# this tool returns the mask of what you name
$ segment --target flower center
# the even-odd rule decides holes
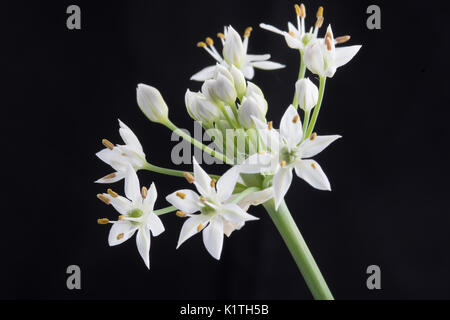
[[[216,213],[216,209],[210,206],[209,206],[206,202],[204,206],[201,210],[201,213],[205,215],[212,215]]]
[[[131,210],[126,214],[130,217],[134,218],[138,218],[142,216],[143,215],[143,211],[139,209],[135,209]]]
[[[280,163],[284,161],[286,165],[288,165],[295,161],[297,157],[296,151],[294,150],[289,150],[289,148],[285,147],[283,147],[280,152]]]

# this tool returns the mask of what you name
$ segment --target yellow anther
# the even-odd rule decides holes
[[[271,130],[273,129],[273,123],[274,122],[270,121],[268,123],[268,129]]]
[[[184,172],[184,176],[186,180],[190,183],[196,182],[195,181],[195,179],[193,175],[187,172]]]
[[[317,137],[317,133],[315,132],[314,131],[310,137],[311,142],[312,141]]]
[[[328,38],[332,39],[332,36],[330,32],[328,31],[327,30],[325,37],[325,39]]]
[[[304,4],[302,2],[300,5],[301,12],[300,16],[301,18],[305,18],[306,16],[306,9]]]
[[[114,173],[110,173],[112,174],[109,174],[102,178],[102,179],[106,180],[111,179],[116,177],[116,174]]]
[[[249,37],[253,29],[253,28],[249,26],[249,27],[246,28],[244,33],[244,37]]]
[[[119,215],[118,220],[122,221],[126,219],[124,218],[127,216],[123,215]]]
[[[117,235],[117,240],[119,240],[123,238],[124,237],[124,233],[121,233]]]
[[[105,218],[100,218],[102,219],[98,219],[97,222],[98,224],[103,225],[104,225],[109,223],[109,219]]]
[[[125,153],[121,153],[122,156],[127,156],[127,154]]]
[[[207,45],[212,46],[214,43],[213,39],[209,37],[206,37],[205,41]]]
[[[312,164],[311,162],[311,165],[313,169],[317,169],[317,165],[313,162]]]
[[[206,198],[202,196],[201,198],[200,196],[200,200],[203,204],[204,203],[206,202]]]
[[[323,17],[319,17],[318,19],[317,17],[317,20],[315,24],[315,28],[321,28],[323,24],[324,20],[324,18]]]
[[[292,31],[290,31],[289,34],[290,36],[295,37],[295,33]]]
[[[97,194],[97,198],[106,204],[110,205],[108,204],[110,204],[110,199],[105,196],[106,195],[101,194]]]
[[[280,165],[281,167],[285,167],[286,165],[286,161],[284,160],[282,161],[281,161]]]
[[[202,230],[203,226],[202,224],[199,224],[197,228],[197,232],[200,232]]]
[[[327,50],[330,51],[332,50],[332,44],[331,37],[326,37],[325,41],[326,47],[327,45]]]
[[[187,216],[187,214],[185,212],[181,211],[177,211],[176,214],[177,216],[183,218]]]
[[[211,183],[210,184],[212,188],[215,188],[216,183],[216,179],[211,179]]]
[[[263,151],[259,151],[258,154],[261,155],[265,154],[265,152]]]
[[[111,189],[107,189],[107,192],[111,197],[116,198],[118,197],[118,194]]]
[[[111,150],[113,150],[114,146],[114,144],[110,142],[110,141],[106,139],[102,139],[102,144],[107,148]]]
[[[177,196],[182,199],[185,199],[186,198],[186,194],[185,194],[181,192],[177,192],[176,195]]]
[[[223,39],[225,39],[225,35],[222,33],[217,33],[217,37]]]
[[[318,19],[323,17],[323,8],[324,7],[320,6],[317,11],[316,16]]]
[[[344,35],[346,36],[342,36],[335,38],[335,40],[337,44],[341,44],[346,42],[350,40],[350,36],[348,35]]]
[[[297,123],[299,120],[299,116],[297,113],[293,118],[292,122],[295,123]]]
[[[205,42],[200,41],[200,42],[197,43],[197,47],[206,47],[207,46]]]
[[[141,194],[143,199],[144,199],[146,198],[148,193],[148,190],[144,185],[141,189]]]
[[[301,16],[302,12],[301,7],[297,4],[294,5],[294,6],[297,16]]]

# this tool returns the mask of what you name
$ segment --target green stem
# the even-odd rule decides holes
[[[299,69],[298,78],[297,80],[303,79],[306,71],[306,66],[303,61],[303,55],[302,51],[298,51],[300,52],[300,65]],[[298,106],[297,95],[296,95],[294,91],[294,96],[292,104],[297,110]]]
[[[277,211],[276,209],[273,200],[271,200],[263,204],[282,237],[296,263],[311,293],[316,300],[334,300],[333,296],[328,287],[306,243],[301,234],[283,199]]]
[[[162,215],[164,214],[173,212],[178,210],[177,208],[173,206],[171,206],[157,210],[152,211],[157,215]]]
[[[206,152],[220,160],[230,165],[234,165],[234,161],[228,158],[224,155],[223,154],[204,145],[204,144],[190,136],[190,135],[185,133],[184,131],[180,129],[168,119],[163,124],[185,140],[189,142],[200,149]]]
[[[319,92],[318,101],[314,109],[314,111],[312,117],[305,135],[304,134],[303,140],[307,139],[310,136],[314,129],[318,116],[321,106],[324,94],[325,89],[326,77],[320,77],[320,81]]]
[[[260,191],[261,189],[257,187],[250,187],[243,191],[234,199],[233,199],[232,203],[238,203],[240,201],[246,196],[257,191]]]
[[[307,129],[310,119],[310,111],[305,111],[304,119],[303,124],[303,136],[307,135],[306,134]]]

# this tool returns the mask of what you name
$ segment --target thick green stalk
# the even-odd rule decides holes
[[[206,152],[220,160],[228,164],[233,165],[234,161],[228,158],[224,155],[223,154],[204,145],[204,144],[190,136],[190,135],[185,133],[184,131],[180,129],[168,119],[163,124],[185,140],[189,142],[200,149]]]
[[[311,293],[316,300],[334,300],[333,296],[328,287],[310,251],[287,207],[283,199],[277,211],[273,201],[273,199],[263,204],[269,214],[282,237],[297,265]]]
[[[319,93],[318,100],[318,101],[314,109],[314,111],[312,117],[305,135],[304,134],[303,140],[307,139],[310,136],[314,129],[315,124],[317,120],[323,99],[325,89],[326,77],[320,77]]]
[[[303,61],[303,54],[301,50],[300,53],[300,64],[298,78],[297,80],[303,79],[306,71],[306,66]],[[292,104],[297,110],[298,106],[297,95],[296,95],[294,91],[294,96]]]

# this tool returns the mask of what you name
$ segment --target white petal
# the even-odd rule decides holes
[[[140,228],[138,231],[136,238],[136,242],[138,250],[148,269],[149,267],[150,269],[149,262],[150,240],[150,233],[148,229],[146,228]]]
[[[326,135],[322,136],[316,136],[314,140],[312,140],[308,139],[303,142],[300,147],[302,152],[301,154],[302,158],[308,158],[312,157],[316,155],[322,151],[329,145],[333,142],[342,137],[339,135]]]
[[[218,198],[225,202],[231,195],[235,187],[237,180],[239,176],[239,170],[238,166],[234,166],[228,170],[221,176],[217,182],[216,186]]]
[[[220,217],[216,217],[211,220],[209,224],[203,231],[203,241],[205,246],[207,250],[215,259],[220,260],[220,257],[223,245],[224,232],[222,219]]]
[[[245,224],[245,222],[238,223],[234,223],[227,221],[229,220],[222,219],[223,225],[223,231],[226,236],[229,237],[234,230],[238,230],[244,226]]]
[[[157,236],[161,234],[161,233],[165,231],[165,229],[160,218],[155,214],[153,212],[149,212],[146,223],[148,229],[149,228],[150,229],[153,236]]]
[[[126,198],[121,196],[113,197],[106,193],[107,194],[102,194],[110,200],[110,204],[121,214],[124,215],[128,213],[128,211],[130,211],[132,207],[132,203]]]
[[[274,194],[273,187],[271,187],[263,190],[252,193],[245,197],[237,203],[243,210],[247,211],[250,206],[256,206],[265,202],[273,198]]]
[[[95,183],[113,183],[118,181],[124,178],[125,176],[125,172],[121,171],[122,172],[113,172],[114,176],[111,175],[113,174],[109,174],[95,181]]]
[[[285,67],[285,65],[276,62],[268,61],[256,61],[258,62],[253,62],[251,63],[253,67],[260,69],[267,70],[273,70],[280,69]]]
[[[285,138],[289,147],[294,147],[301,141],[302,137],[302,125],[297,112],[295,108],[291,104],[287,109],[283,116],[281,120],[280,127],[280,132],[284,139]],[[293,121],[296,116],[299,119],[295,122]]]
[[[285,31],[283,31],[277,28],[272,25],[262,23],[261,22],[259,26],[263,29],[279,34],[284,36],[285,35]]]
[[[128,146],[136,152],[140,153],[144,153],[141,145],[137,137],[129,127],[127,126],[119,119],[119,123],[120,127],[119,132],[123,140],[127,146]]]
[[[127,162],[123,158],[120,153],[120,152],[117,147],[114,147],[113,151],[107,148],[105,148],[95,154],[98,158],[112,167],[117,171],[125,171]]]
[[[350,61],[357,53],[360,49],[362,45],[355,45],[353,46],[343,47],[339,47],[335,49],[335,68],[340,67],[344,65]]]
[[[278,207],[283,199],[289,188],[292,181],[292,169],[290,168],[280,168],[273,178],[274,200],[276,209],[278,209]]]
[[[250,80],[253,79],[254,75],[254,69],[251,64],[247,64],[241,70],[245,77],[245,78]]]
[[[249,174],[254,173],[259,173],[263,172],[267,170],[271,167],[272,161],[272,155],[268,153],[264,153],[262,154],[256,153],[247,158],[242,164],[238,165],[238,169],[240,173],[245,173]]]
[[[132,201],[134,203],[136,203],[140,201],[141,197],[141,192],[138,178],[136,173],[132,166],[129,164],[127,168],[126,174],[125,177],[125,193],[126,197]]]
[[[198,233],[198,228],[200,224],[204,226],[206,225],[210,218],[207,216],[200,214],[199,215],[195,215],[188,218],[184,223],[182,227],[178,241],[177,248],[178,249],[182,243],[183,243],[188,239],[197,233]]]
[[[243,221],[259,220],[259,218],[249,214],[240,207],[239,205],[230,203],[223,206],[220,212],[220,215],[227,220],[234,223],[240,223]]]
[[[190,80],[199,81],[204,81],[213,78],[215,69],[216,66],[214,65],[212,66],[210,66],[206,67],[198,72],[192,76],[191,76]]]
[[[130,222],[128,221],[116,221],[118,222],[114,222],[110,230],[108,240],[109,245],[112,246],[118,245],[124,242],[130,238],[134,234],[137,229],[137,227]]]
[[[157,197],[157,191],[154,183],[153,182],[148,190],[146,198],[143,200],[143,204],[146,210],[148,210],[153,211],[154,205],[156,201]]]
[[[318,163],[313,160],[309,159],[307,160],[303,160],[297,161],[295,167],[295,171],[298,177],[302,178],[312,186],[317,189],[322,190],[326,190],[330,191],[331,189],[329,181],[325,174]]]
[[[269,54],[262,54],[258,55],[252,54],[247,54],[246,56],[249,62],[260,61],[264,61],[270,59],[271,55]]]
[[[192,190],[187,189],[183,189],[175,192],[167,196],[166,199],[168,202],[180,210],[186,213],[191,214],[201,210],[200,201],[200,196]],[[185,195],[184,200],[176,195],[179,192]]]
[[[208,175],[200,166],[194,156],[193,159],[193,169],[195,181],[194,183],[196,186],[200,194],[204,196],[208,196],[212,191],[211,184],[211,179]]]

